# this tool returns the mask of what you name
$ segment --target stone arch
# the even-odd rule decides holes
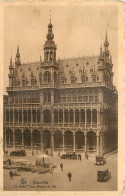
[[[88,150],[92,150],[95,149],[97,145],[97,141],[96,134],[94,131],[90,131],[88,132],[87,133],[87,147],[90,149]]]
[[[43,133],[43,145],[44,149],[50,148],[51,146],[51,132],[48,130],[44,130]]]
[[[22,133],[20,129],[15,129],[15,145],[22,145]]]
[[[68,110],[66,108],[64,111],[64,118],[65,122],[68,122]]]
[[[81,109],[81,122],[85,123],[85,110],[83,109]]]
[[[81,130],[77,130],[79,131],[76,131],[75,136],[76,145],[76,149],[83,149],[83,146],[85,146],[85,141],[84,132],[81,131]]]
[[[96,124],[97,122],[97,111],[98,110],[94,109],[92,111],[92,123]]]
[[[71,148],[72,150],[73,146],[73,135],[72,131],[68,130],[67,129],[64,133],[64,138],[65,148]]]
[[[77,108],[75,111],[75,122],[77,122],[78,124],[79,120],[79,110]]]
[[[7,129],[6,132],[6,144],[11,145],[13,144],[13,130],[11,129]]]
[[[87,116],[87,123],[89,123],[90,125],[91,121],[91,110],[89,109],[88,108],[86,112]]]
[[[73,109],[70,109],[69,114],[70,112],[70,120],[69,118],[70,122],[72,122],[74,121],[74,116]]]
[[[59,112],[59,122],[62,123],[63,121],[63,110],[60,109]]]
[[[34,131],[33,129],[32,135],[32,139],[33,145],[38,146],[39,146],[41,141],[40,132],[39,130],[35,129]]]
[[[43,117],[44,123],[51,123],[51,111],[49,109],[45,109],[43,112]]]
[[[24,139],[24,145],[27,146],[31,146],[31,131],[29,129],[25,129],[23,133]]]
[[[55,109],[54,112],[54,123],[58,123],[58,110]]]
[[[18,122],[18,110],[15,109],[14,112],[14,121],[17,122]]]
[[[44,83],[50,83],[51,81],[51,73],[48,71],[47,70],[44,74]]]
[[[54,148],[61,148],[62,147],[63,139],[62,132],[60,130],[56,130],[54,133]]]

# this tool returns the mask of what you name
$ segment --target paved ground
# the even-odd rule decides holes
[[[117,189],[117,153],[113,154],[111,154],[107,157],[107,161],[106,165],[102,166],[96,166],[95,163],[95,158],[91,156],[89,160],[85,160],[84,157],[81,161],[79,160],[62,160],[58,157],[53,157],[45,160],[57,165],[57,168],[55,168],[53,174],[48,173],[44,174],[33,173],[29,172],[17,172],[21,174],[21,176],[17,176],[12,180],[10,180],[9,171],[11,170],[4,169],[4,190],[15,190],[15,191],[19,190],[24,191],[28,190],[32,191],[36,190],[43,191],[116,191]],[[102,170],[107,168],[111,171],[111,175],[112,175],[111,179],[107,182],[97,182],[97,170]],[[26,156],[25,159],[27,159],[31,162],[35,162],[36,158],[34,155],[34,157],[30,156]],[[70,171],[72,174],[72,180],[70,183],[68,180],[67,173]],[[22,185],[20,181],[22,178],[26,178],[27,182],[25,185]],[[61,161],[63,163],[64,167],[64,171],[61,171],[60,166]],[[4,158],[4,160],[10,157],[7,154]],[[17,159],[17,157],[13,157],[13,159]]]

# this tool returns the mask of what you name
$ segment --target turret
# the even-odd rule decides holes
[[[21,65],[20,56],[19,49],[19,45],[18,43],[17,50],[15,61],[15,67],[16,69]]]
[[[50,22],[48,26],[48,33],[46,37],[47,39],[44,46],[44,61],[47,62],[55,62],[56,60],[56,47],[55,43],[53,39],[54,39],[54,35],[52,31],[53,25],[51,23],[51,19],[50,17]]]
[[[11,87],[13,84],[13,80],[14,72],[14,68],[12,64],[12,55],[10,59],[9,72],[8,76],[9,78],[9,86]]]

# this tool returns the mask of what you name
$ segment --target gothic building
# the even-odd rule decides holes
[[[21,63],[20,57],[19,46],[17,48],[17,52],[14,64],[11,57],[9,68],[9,87],[6,88],[8,95],[4,97],[4,149],[12,149],[38,149],[43,152],[46,148],[51,149],[51,153],[57,150],[85,151],[102,154],[111,151],[117,147],[118,133],[117,125],[118,125],[117,117],[118,113],[117,109],[118,97],[116,88],[113,84],[112,57],[109,50],[109,45],[107,33],[105,34],[104,48],[101,46],[99,55],[97,56],[56,60],[56,53],[57,47],[54,41],[54,35],[52,31],[53,26],[50,21],[48,28],[48,32],[46,37],[46,41],[44,45],[44,60],[32,63]]]

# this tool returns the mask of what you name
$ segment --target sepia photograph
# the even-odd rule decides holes
[[[109,5],[105,4],[87,5],[83,4],[69,5],[13,5],[4,6],[4,85],[3,108],[3,190],[6,191],[118,191],[118,6],[114,4]]]

